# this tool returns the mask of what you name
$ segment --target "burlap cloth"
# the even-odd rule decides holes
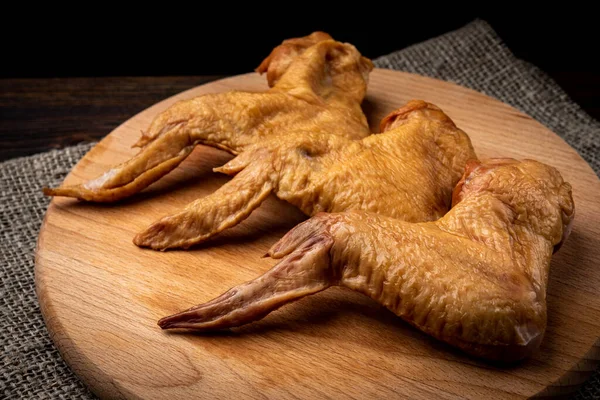
[[[34,288],[34,250],[39,230],[48,202],[41,194],[41,187],[58,185],[81,157],[91,148],[91,144],[84,144],[68,148],[11,160],[0,164],[0,218],[1,230],[0,253],[0,342],[2,349],[0,380],[0,398],[94,398],[64,363],[49,337],[41,316]],[[584,112],[546,75],[536,67],[514,57],[490,26],[485,21],[475,21],[458,30],[377,59],[374,64],[380,67],[412,72],[454,82],[497,98],[532,116],[565,139],[598,173],[600,169],[600,124]],[[575,396],[582,399],[600,398],[600,375],[597,371]]]

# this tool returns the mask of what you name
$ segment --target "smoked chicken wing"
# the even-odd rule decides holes
[[[495,159],[484,162],[470,162],[454,193],[454,207],[436,222],[413,223],[361,211],[332,214],[319,214],[296,227],[270,249],[269,256],[283,259],[275,267],[257,279],[233,288],[216,299],[159,321],[161,328],[186,328],[203,331],[234,327],[259,319],[285,304],[335,285],[343,286],[367,295],[422,331],[474,355],[490,359],[515,360],[528,356],[540,343],[546,327],[546,289],[551,256],[569,234],[575,210],[570,185],[565,183],[556,169],[532,160]]]
[[[278,197],[296,206],[309,216],[321,212],[338,212],[357,209],[376,213],[413,222],[433,221],[444,215],[450,207],[452,189],[460,179],[467,161],[476,157],[468,137],[437,107],[422,101],[414,101],[388,115],[382,122],[380,134],[356,141],[327,133],[314,132],[284,136],[254,145],[217,170],[236,177],[212,194],[197,200],[178,213],[161,219],[135,237],[134,244],[157,249],[188,247],[200,242],[245,219],[272,192]]]
[[[143,148],[136,156],[95,179],[79,185],[44,190],[45,195],[74,197],[85,200],[100,202],[112,202],[132,195],[140,191],[172,170],[186,158],[197,144],[212,146],[237,154],[251,145],[285,133],[307,131],[319,133],[335,133],[351,139],[360,139],[370,134],[367,121],[361,109],[361,104],[366,92],[368,76],[373,67],[371,61],[360,54],[353,45],[336,42],[326,33],[316,32],[309,36],[285,41],[279,46],[262,62],[257,71],[261,73],[266,72],[270,90],[262,93],[232,92],[205,95],[177,103],[157,116],[135,146]]]

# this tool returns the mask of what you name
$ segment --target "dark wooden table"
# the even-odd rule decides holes
[[[223,76],[182,76],[180,77],[112,77],[90,78],[26,79],[0,79],[0,161],[15,157],[28,155],[52,149],[60,148],[82,142],[96,140],[106,135],[119,125],[140,111],[168,97],[193,87],[221,78]]]
[[[11,158],[63,147],[85,141],[97,140],[109,133],[120,124],[137,113],[157,102],[187,89],[221,78],[223,76],[181,76],[177,77],[119,77],[40,79],[0,79],[0,161]],[[550,74],[583,109],[600,120],[600,73],[558,72]]]

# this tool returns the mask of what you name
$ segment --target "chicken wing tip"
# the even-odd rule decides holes
[[[160,319],[157,323],[157,324],[161,329],[165,330],[170,329],[175,329],[180,327],[177,325],[182,325],[182,323],[180,322],[174,321],[173,318],[175,315],[172,316],[164,317]]]
[[[41,190],[45,196],[56,197],[60,196],[63,197],[78,197],[77,195],[73,193],[73,191],[71,187],[65,187],[51,188],[45,187]]]

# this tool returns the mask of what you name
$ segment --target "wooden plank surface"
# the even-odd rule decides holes
[[[282,308],[261,321],[228,332],[206,335],[162,332],[156,325],[158,318],[207,300],[269,269],[276,261],[260,258],[273,243],[305,217],[296,209],[274,198],[270,198],[241,225],[190,251],[156,252],[138,248],[131,243],[132,236],[153,221],[218,188],[228,179],[210,171],[232,157],[220,151],[199,146],[181,166],[135,198],[111,206],[89,204],[61,198],[52,201],[39,238],[36,260],[36,281],[41,307],[51,335],[67,362],[91,389],[101,397],[144,398],[383,398],[520,398],[537,394],[554,395],[576,390],[600,359],[600,268],[600,182],[589,166],[564,141],[535,121],[512,108],[486,96],[452,84],[401,72],[374,70],[364,107],[373,128],[385,114],[412,99],[423,99],[438,105],[471,137],[478,155],[537,159],[557,167],[573,186],[577,215],[571,237],[552,261],[548,294],[548,329],[540,350],[528,361],[508,367],[489,364],[469,357],[417,331],[368,298],[344,289],[331,289]],[[67,178],[68,184],[91,178],[136,153],[131,147],[155,114],[179,99],[228,90],[265,90],[264,79],[252,73],[197,87],[150,108],[124,123],[87,154]]]

